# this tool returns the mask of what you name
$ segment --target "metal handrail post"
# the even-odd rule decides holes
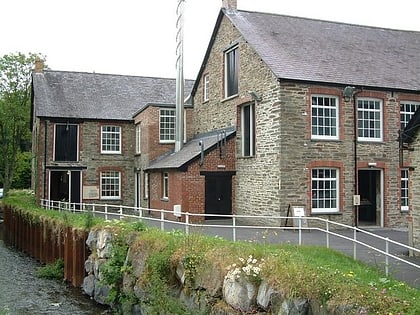
[[[234,215],[232,218],[232,234],[233,242],[236,242],[236,218]]]
[[[300,216],[298,220],[299,224],[299,245],[302,245],[302,229],[301,222],[301,218]]]
[[[189,213],[187,212],[184,214],[186,215],[185,220],[186,220],[185,224],[186,222],[185,227],[185,234],[188,235],[189,235]]]
[[[161,221],[160,225],[161,227],[161,231],[164,231],[164,220],[165,220],[164,216],[164,212],[162,209],[161,214],[161,216],[160,221]]]
[[[105,206],[105,210],[104,208],[105,212],[105,220],[108,220],[108,209],[106,204]]]
[[[354,233],[353,249],[353,259],[356,260],[357,258],[357,253],[356,255],[357,249],[357,242],[356,244],[357,236],[357,231],[355,227],[354,231],[353,235]]]
[[[123,209],[121,205],[119,211],[120,216],[120,220],[124,218],[123,213]]]
[[[389,268],[389,238],[386,238],[386,244],[385,253],[386,251],[385,260],[385,273],[388,278]]]
[[[329,242],[329,221],[326,221],[326,247],[328,248],[330,247]]]

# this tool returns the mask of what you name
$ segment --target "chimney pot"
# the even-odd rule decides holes
[[[237,10],[237,0],[222,0],[222,7],[228,10]]]
[[[34,72],[37,73],[42,73],[44,69],[44,60],[40,59],[36,59],[35,61],[35,65]]]

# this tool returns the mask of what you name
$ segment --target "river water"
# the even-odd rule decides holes
[[[65,283],[61,283],[53,280],[41,279],[36,277],[36,270],[41,265],[33,259],[11,248],[6,247],[2,239],[3,235],[2,226],[0,222],[0,315],[27,315],[62,314],[66,315],[91,314],[107,314],[107,309],[97,304],[82,293],[80,288],[75,288]]]

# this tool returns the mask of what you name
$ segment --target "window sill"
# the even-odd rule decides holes
[[[164,197],[160,199],[162,200],[160,201],[165,202],[169,202],[169,198],[165,197]]]
[[[238,97],[239,95],[240,94],[237,94],[233,95],[226,97],[221,100],[222,103]]]
[[[310,215],[311,216],[326,215],[342,215],[342,212],[311,212]]]
[[[343,141],[339,139],[325,138],[311,138],[311,142],[343,142]]]
[[[171,144],[175,144],[175,140],[164,141],[160,140],[159,143],[159,144],[166,145]]]

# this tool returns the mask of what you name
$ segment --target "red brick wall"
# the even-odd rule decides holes
[[[182,208],[182,212],[186,212],[198,214],[205,214],[205,176],[200,174],[200,172],[230,172],[235,171],[235,138],[233,137],[227,140],[225,155],[221,158],[216,146],[209,152],[205,154],[204,163],[200,166],[199,159],[194,160],[188,167],[187,171],[171,170],[151,173],[149,178],[150,192],[150,207],[153,209],[163,209],[172,211],[174,205],[181,204]],[[165,200],[162,199],[162,172],[169,172],[169,198]],[[232,209],[234,209],[235,198],[234,189],[234,176],[232,179]],[[204,217],[196,217],[191,221],[200,221]],[[185,216],[181,219],[185,221]]]

